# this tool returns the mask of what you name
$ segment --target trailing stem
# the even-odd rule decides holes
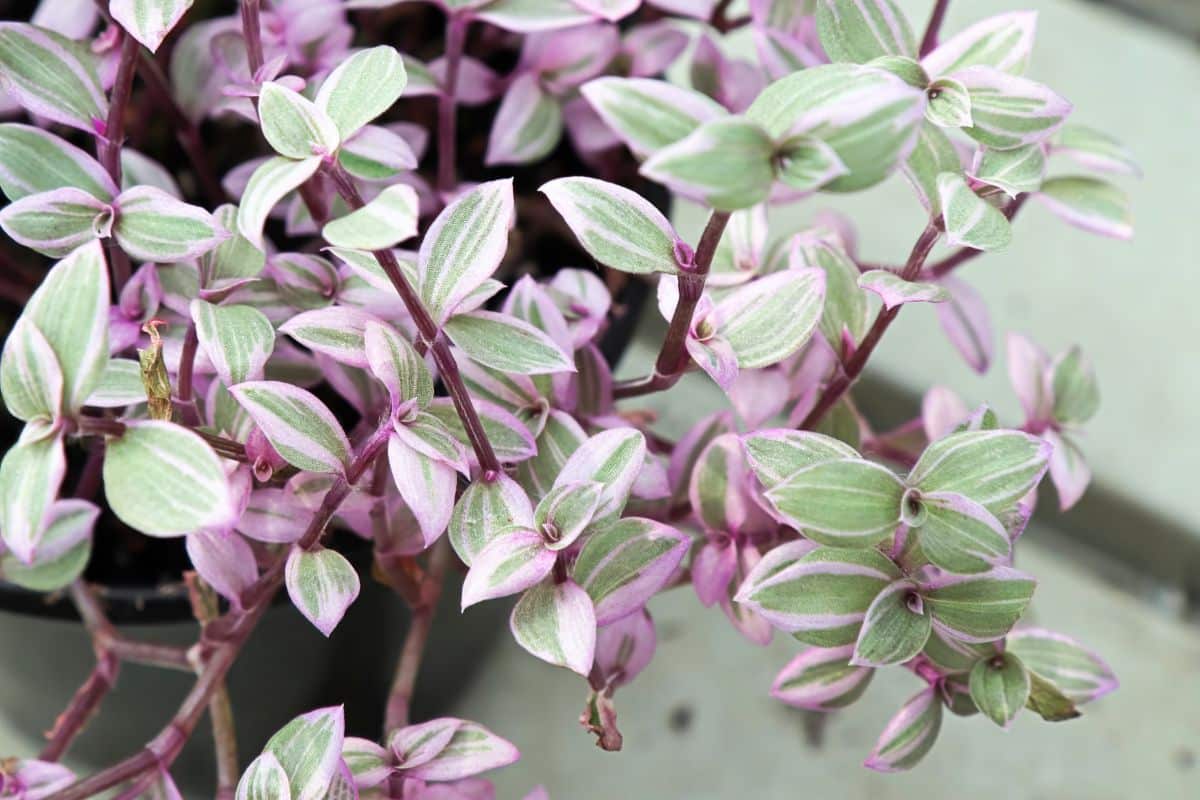
[[[437,164],[437,189],[444,196],[452,192],[457,184],[457,121],[456,100],[458,79],[469,20],[462,14],[452,12],[447,17],[445,52],[445,72],[442,90],[438,97]]]

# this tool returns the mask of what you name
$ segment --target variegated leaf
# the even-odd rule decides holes
[[[736,355],[738,366],[744,369],[763,367],[778,363],[799,350],[809,339],[821,318],[825,296],[825,273],[817,269],[789,269],[751,282],[734,290],[715,306],[714,314],[718,322],[717,333],[727,341]]]
[[[401,53],[391,46],[378,46],[358,51],[342,61],[323,82],[316,96],[316,106],[333,121],[343,143],[368,123],[389,109],[403,94],[408,79]]]
[[[560,551],[570,546],[581,535],[591,522],[601,501],[604,486],[596,481],[560,482],[538,503],[534,513],[535,527],[546,537],[545,546],[552,551]]]
[[[574,362],[560,347],[544,333],[528,323],[509,315],[488,311],[475,311],[454,316],[445,323],[444,330],[452,342],[473,360],[503,372],[522,374],[542,374],[575,371]]]
[[[774,144],[766,131],[755,121],[743,118],[728,117],[706,122],[684,138],[655,152],[642,166],[641,173],[666,185],[677,193],[696,199],[717,210],[732,211],[753,206],[766,198],[774,179]]]
[[[253,760],[238,782],[235,800],[280,800],[293,797],[288,777],[276,756],[269,752],[264,752]]]
[[[44,530],[37,544],[32,564],[25,564],[12,553],[0,557],[0,575],[6,581],[35,592],[51,592],[61,590],[81,576],[91,555],[93,528],[101,510],[91,502],[78,499],[66,499],[54,502],[43,518]]]
[[[289,336],[310,349],[328,356],[341,363],[356,367],[367,368],[370,362],[366,353],[365,332],[367,326],[381,322],[375,316],[359,310],[343,306],[333,306],[304,312],[295,316],[280,326],[279,332]]]
[[[863,766],[881,772],[893,772],[906,771],[916,765],[932,748],[940,730],[942,718],[942,703],[934,686],[929,686],[907,701],[888,723]]]
[[[46,425],[37,422],[27,426],[20,440],[6,452],[0,464],[0,535],[9,551],[25,564],[32,564],[37,556],[37,549],[45,533],[47,519],[66,473],[66,463],[62,435]]]
[[[920,521],[912,523],[921,549],[930,562],[951,573],[964,574],[983,572],[1008,560],[1011,550],[1010,539],[1002,524],[986,508],[963,495],[952,492],[921,493],[920,500]]]
[[[534,525],[533,509],[525,492],[513,479],[501,473],[494,481],[475,480],[471,483],[458,499],[449,524],[449,539],[459,557],[469,566],[473,564],[475,557],[505,530],[512,527],[529,528]]]
[[[551,664],[565,667],[586,677],[594,660],[596,633],[596,617],[589,594],[572,580],[560,584],[550,581],[544,581],[526,591],[514,607],[510,619],[510,628],[517,643],[533,655]]]
[[[40,420],[47,421],[55,420],[61,414],[63,395],[63,374],[54,351],[45,337],[31,320],[23,318],[18,320],[6,338],[0,363],[0,394],[7,412],[24,421]]]
[[[295,718],[269,739],[263,751],[276,757],[287,776],[290,789],[290,800],[322,800],[327,789],[338,767],[344,736],[344,713],[341,705],[315,710]]]
[[[982,659],[975,664],[969,675],[970,696],[980,711],[997,725],[1007,728],[1029,698],[1031,686],[1030,675],[1019,658],[1012,653],[1006,652],[987,659]]]
[[[775,155],[776,176],[782,182],[794,190],[805,192],[814,191],[847,173],[848,169],[831,146],[819,139],[809,135],[798,135],[790,138],[780,145]]]
[[[1118,239],[1128,239],[1133,237],[1133,225],[1128,195],[1120,188],[1104,180],[1080,176],[1067,176],[1048,179],[1034,196],[1060,218],[1074,226],[1092,233]]]
[[[524,34],[570,28],[592,21],[592,15],[569,0],[493,0],[478,10],[479,18],[506,30]],[[451,0],[455,5],[471,5],[471,0]]]
[[[1046,170],[1045,150],[1042,144],[1033,144],[1008,150],[995,150],[985,147],[978,157],[972,173],[976,180],[1001,189],[1012,198],[1019,194],[1036,191],[1041,187]]]
[[[1130,150],[1110,135],[1099,130],[1080,124],[1070,123],[1063,126],[1052,140],[1049,148],[1051,155],[1063,155],[1086,167],[1103,172],[1140,176],[1142,171]]]
[[[961,172],[962,164],[958,151],[944,132],[931,122],[926,121],[921,126],[916,145],[903,167],[903,172],[913,186],[922,205],[933,214],[941,214],[941,200],[938,190],[937,181],[939,174],[947,172],[952,173]]]
[[[1048,681],[1077,705],[1089,702],[1115,690],[1119,684],[1110,667],[1099,656],[1070,637],[1043,629],[1026,629],[1011,633],[1006,639],[1008,651],[1018,656],[1029,671]]]
[[[285,577],[288,593],[294,606],[327,638],[338,625],[348,608],[358,596],[360,589],[360,582],[356,571],[347,559],[335,550],[323,548],[307,551],[294,546],[288,555]]]
[[[203,300],[192,300],[191,311],[199,343],[220,378],[227,386],[262,378],[264,368],[274,349],[275,331],[268,319],[254,307],[245,305],[214,305]]]
[[[114,216],[112,207],[82,190],[70,186],[27,196],[0,209],[0,228],[17,243],[53,258],[62,258],[90,240],[111,236]]]
[[[1008,246],[1012,236],[1010,222],[997,208],[978,196],[971,188],[960,173],[943,173],[936,179],[946,239],[949,244],[983,250],[999,249]]]
[[[226,598],[234,609],[242,609],[241,594],[258,579],[258,570],[254,552],[244,537],[234,531],[226,529],[201,529],[189,533],[186,538],[186,548],[190,562],[201,578],[219,594]]]
[[[463,584],[461,602],[462,610],[482,601],[519,593],[542,581],[552,571],[558,555],[547,547],[541,533],[533,529],[513,528],[502,532],[480,551],[476,553]]]
[[[290,384],[274,381],[255,381],[230,387],[231,393],[261,429],[280,456],[297,468],[315,472],[343,473],[350,462],[350,443],[333,413],[310,392]]]
[[[338,153],[338,161],[352,176],[369,181],[390,181],[404,172],[416,169],[419,160],[411,145],[399,134],[388,128],[377,125],[366,125],[348,140],[344,141]]]
[[[995,567],[987,572],[965,576],[943,575],[922,583],[922,595],[933,617],[934,625],[949,637],[968,643],[983,643],[1002,638],[1019,619],[1033,594],[1036,584],[1032,577],[1008,567]]]
[[[868,328],[869,309],[866,295],[858,285],[859,270],[853,261],[843,250],[828,242],[800,236],[793,241],[789,264],[792,269],[810,268],[819,269],[824,273],[824,298],[819,325],[822,334],[835,352],[842,352],[847,334],[856,343],[862,339]]]
[[[955,77],[969,92],[973,125],[963,129],[965,133],[986,146],[998,149],[1008,149],[1046,140],[1061,126],[1072,110],[1072,104],[1044,85],[985,66],[973,66],[955,73]]]
[[[326,224],[322,230],[322,235],[332,246],[364,250],[383,250],[415,236],[417,232],[418,198],[415,190],[407,184],[399,183],[388,187],[363,207]]]
[[[338,126],[325,111],[298,93],[279,83],[267,81],[260,87],[258,108],[263,135],[274,150],[281,156],[297,160],[334,153],[340,142]]]
[[[14,123],[0,124],[0,187],[11,201],[16,201],[33,194],[69,187],[85,191],[98,200],[108,202],[117,195],[118,190],[111,178],[99,163],[84,151],[49,132],[32,126]]]
[[[834,547],[870,547],[892,534],[900,521],[901,500],[904,490],[902,482],[884,466],[856,458],[843,458],[820,462],[800,470],[767,490],[766,496],[778,513],[814,541]]]
[[[925,112],[926,119],[939,127],[948,128],[966,128],[972,125],[972,108],[970,96],[965,86],[952,78],[940,78],[931,83],[927,91],[929,99]]]
[[[907,579],[894,582],[881,591],[872,602],[866,612],[850,663],[857,666],[879,667],[906,662],[922,651],[930,634],[933,621],[925,609],[916,584]]]
[[[520,420],[499,406],[482,401],[475,401],[475,406],[485,433],[499,461],[504,464],[521,462],[533,455],[536,449],[534,437]],[[437,417],[466,447],[470,448],[470,441],[450,398],[435,399],[426,411]],[[474,463],[475,454],[472,450],[467,453]]]
[[[834,438],[818,433],[785,429],[766,429],[742,436],[742,441],[751,467],[762,484],[769,489],[781,483],[796,472],[822,462],[859,457],[853,448]]]
[[[312,156],[298,160],[277,156],[266,161],[254,170],[241,197],[237,215],[238,228],[245,238],[259,250],[263,249],[263,227],[269,213],[280,200],[315,174],[321,163],[320,156]]]
[[[916,44],[908,21],[892,0],[817,0],[815,9],[817,28],[823,48],[832,60],[863,63],[879,56],[893,55],[912,57],[916,55]]]
[[[528,460],[518,465],[517,478],[531,497],[540,498],[550,491],[569,458],[588,437],[573,417],[564,412],[552,409],[547,416],[543,429],[536,439],[536,449],[532,445]]]
[[[446,529],[453,511],[457,478],[454,468],[415,449],[405,442],[403,438],[393,433],[388,442],[388,459],[393,478],[401,496],[418,522],[423,538],[427,546],[433,543]]]
[[[127,422],[125,433],[108,441],[103,468],[105,493],[112,510],[124,523],[145,534],[160,537],[181,536],[201,528],[220,528],[231,524],[237,517],[231,489],[220,459],[198,435],[179,425],[164,421],[142,420]]]
[[[126,32],[146,47],[152,52],[156,52],[164,40],[192,5],[193,0],[110,0],[109,9],[112,16]]]
[[[1032,11],[1017,11],[993,16],[972,25],[941,43],[920,62],[931,76],[943,76],[971,66],[983,65],[1016,75],[1023,73],[1029,61],[1036,29],[1037,13]]]
[[[603,529],[591,531],[573,567],[572,577],[591,596],[597,624],[606,625],[637,611],[670,580],[690,546],[690,538],[670,527],[647,519],[633,517],[620,520]]]
[[[632,428],[615,428],[596,434],[579,445],[561,467],[554,482],[556,486],[574,482],[595,481],[603,486],[600,501],[594,513],[595,522],[599,522],[617,516],[624,507],[637,476],[645,462],[646,444],[644,434]]]
[[[484,163],[490,166],[505,164],[527,164],[542,158],[550,152],[562,137],[563,119],[559,100],[542,87],[538,74],[525,73],[512,82],[505,93],[492,127]]]
[[[427,407],[432,401],[434,391],[432,377],[425,362],[408,341],[391,327],[381,322],[368,322],[364,328],[364,344],[367,361],[372,374],[383,383],[389,394],[394,412],[406,400],[415,400],[419,410]]]
[[[949,299],[949,294],[945,288],[936,284],[907,281],[889,270],[871,270],[861,275],[858,280],[858,285],[880,297],[886,310],[906,303],[919,302],[940,303]]]
[[[238,206],[225,204],[218,207],[212,214],[213,218],[218,226],[230,232],[230,237],[199,257],[200,273],[205,276],[207,286],[221,285],[221,282],[255,277],[261,273],[265,264],[265,254],[242,234],[237,225],[238,215]]]
[[[703,123],[728,115],[722,106],[701,93],[663,81],[640,78],[603,77],[589,82],[582,87],[582,94],[613,132],[641,159],[687,137]]]
[[[97,125],[103,126],[108,114],[108,104],[98,75],[95,57],[86,46],[51,30],[20,22],[1,22],[0,27],[0,83],[10,96],[30,113],[92,134],[97,132]]]
[[[138,186],[122,193],[116,201],[118,212],[112,231],[119,244],[132,258],[143,261],[167,263],[190,260],[213,249],[231,236],[208,212],[196,206],[183,203],[159,189],[148,186]]]
[[[422,763],[407,767],[401,766],[404,776],[420,781],[439,782],[459,781],[489,770],[501,768],[517,761],[520,755],[516,747],[483,726],[473,722],[460,720],[448,743],[431,758]]]
[[[971,368],[980,373],[986,372],[990,365],[993,351],[993,332],[986,304],[976,291],[964,282],[952,276],[945,276],[940,283],[950,293],[947,301],[937,306],[939,321],[948,338]]]
[[[864,693],[874,674],[873,668],[852,665],[849,660],[854,650],[853,644],[835,648],[810,647],[792,659],[776,676],[771,689],[772,696],[788,705],[812,711],[832,711],[850,705]]]
[[[929,445],[909,474],[908,482],[923,493],[956,492],[981,505],[996,516],[1001,517],[1039,482],[1046,469],[1050,448],[1045,442],[1031,435],[1016,430],[995,430],[991,431],[970,431],[952,434]]]

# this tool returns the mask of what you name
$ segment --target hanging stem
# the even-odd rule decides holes
[[[242,26],[251,78],[255,76],[264,64],[264,53],[261,35],[260,10],[260,0],[241,0],[240,7]]]
[[[950,0],[936,0],[935,4],[921,42],[919,54],[922,58],[930,53],[937,47],[939,34]]]
[[[216,758],[217,778],[216,800],[233,800],[240,772],[238,759],[236,733],[232,707],[227,687],[223,681],[215,691],[209,703],[209,710]],[[184,577],[193,614],[201,626],[201,630],[218,615],[219,611],[215,593],[195,572],[187,572]]]
[[[120,156],[124,138],[125,116],[132,90],[132,84],[138,58],[139,42],[119,28],[120,50],[119,61],[110,99],[109,112],[102,133],[97,139],[97,153],[99,161],[119,190],[122,183],[122,170]],[[119,246],[114,238],[110,237],[104,241],[111,272],[114,296],[119,296],[120,291],[132,274],[129,258]]]
[[[730,217],[730,212],[712,211],[696,249],[692,269],[678,275],[679,298],[658,356],[653,373],[640,378],[616,383],[613,397],[617,399],[648,394],[669,388],[677,382],[687,365],[686,343],[696,306],[702,297],[713,256]]]
[[[441,379],[451,397],[480,465],[484,481],[491,481],[500,475],[501,468],[445,339],[417,293],[402,272],[398,262],[390,249],[383,249],[373,253],[395,288],[413,319],[421,337],[428,346],[438,367]],[[333,182],[338,192],[351,210],[357,210],[365,204],[351,178],[339,164],[331,161],[322,166],[322,170]]]
[[[442,90],[438,97],[438,120],[437,143],[438,148],[437,189],[445,197],[457,186],[457,121],[456,104],[457,84],[469,20],[464,14],[450,13],[447,18],[445,52],[445,75]]]
[[[871,355],[886,331],[903,306],[899,305],[889,309],[881,309],[873,324],[859,345],[836,378],[826,386],[817,402],[799,426],[801,430],[811,430],[840,399],[860,375]],[[925,261],[941,234],[940,222],[930,221],[914,245],[900,277],[907,281],[916,280]]]

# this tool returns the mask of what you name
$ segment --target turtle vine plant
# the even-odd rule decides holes
[[[13,242],[56,263],[5,248],[4,296],[22,307],[5,340],[0,376],[5,408],[26,425],[0,465],[2,579],[38,591],[68,591],[94,638],[98,665],[49,733],[44,751],[0,766],[0,797],[79,799],[123,786],[121,797],[178,796],[169,769],[208,708],[217,739],[219,796],[243,798],[489,798],[484,772],[518,759],[511,743],[477,723],[447,717],[414,724],[408,705],[444,576],[463,567],[462,607],[514,597],[510,633],[532,657],[580,674],[590,692],[581,721],[607,750],[621,748],[613,694],[650,664],[656,641],[648,600],[685,583],[756,645],[782,630],[803,645],[770,690],[783,703],[828,712],[858,701],[880,668],[909,670],[921,688],[890,720],[865,764],[880,771],[910,769],[931,750],[946,711],[1007,726],[1022,709],[1060,721],[1117,685],[1106,663],[1066,635],[1018,625],[1036,585],[1012,560],[1047,468],[1065,509],[1088,483],[1078,432],[1097,408],[1096,380],[1078,348],[1052,359],[1023,337],[1009,338],[1007,364],[1027,418],[1008,428],[986,406],[971,411],[948,388],[931,388],[917,420],[879,432],[858,411],[851,391],[888,327],[908,304],[934,304],[950,342],[977,371],[989,369],[993,336],[982,300],[958,276],[963,264],[1010,241],[1011,222],[1030,197],[1080,228],[1121,239],[1131,234],[1124,193],[1098,173],[1136,173],[1128,153],[1106,134],[1069,122],[1070,102],[1024,74],[1034,45],[1035,14],[1007,13],[943,36],[946,0],[936,1],[921,40],[892,0],[505,0],[438,0],[433,8],[397,0],[244,0],[238,8],[180,0],[53,1],[27,22],[0,22],[0,84],[13,121],[0,125],[0,226]],[[374,575],[395,588],[414,611],[379,742],[347,736],[338,706],[287,721],[250,765],[238,764],[223,679],[279,589],[326,636],[356,599],[363,579],[327,535],[342,528],[374,545]],[[187,651],[119,634],[84,576],[101,507],[141,535],[184,540],[202,635]],[[93,774],[76,776],[58,762],[126,661],[194,671],[195,685],[159,735],[125,760]],[[908,256],[893,266],[862,261],[848,219],[810,211],[823,194],[865,191],[898,171],[929,214]],[[653,279],[667,328],[650,374],[617,381],[597,344],[616,311],[610,288]],[[709,375],[731,401],[673,442],[637,404],[694,369]],[[650,180],[709,210],[702,234],[690,242],[643,193]],[[579,249],[576,263],[531,264],[521,245],[536,227],[562,230]],[[433,20],[444,27],[444,52],[406,55],[378,35]],[[166,115],[181,148],[160,141],[134,150],[144,119]],[[484,147],[473,147],[459,117],[478,106],[494,119]],[[588,176],[562,175],[523,191],[530,165],[569,163]],[[233,139],[240,159],[219,173],[216,165]],[[1048,177],[1048,162],[1085,168]]]

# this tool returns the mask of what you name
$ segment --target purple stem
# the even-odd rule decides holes
[[[122,185],[122,170],[120,156],[123,143],[126,111],[132,90],[133,79],[138,59],[139,43],[121,28],[119,35],[121,43],[118,67],[111,94],[109,112],[102,135],[97,138],[98,159],[117,187]],[[112,237],[104,240],[111,271],[114,296],[119,296],[120,291],[131,276],[132,271],[128,257]]]
[[[919,49],[919,56],[923,58],[937,47],[939,34],[950,0],[936,0]]]
[[[260,0],[242,0],[240,6],[243,34],[246,46],[249,68],[252,80],[264,64],[264,53],[261,35],[260,10]]]
[[[437,184],[438,192],[445,196],[453,191],[457,184],[456,165],[457,127],[456,98],[458,78],[469,20],[464,14],[450,13],[447,20],[445,52],[445,69],[444,84],[438,98],[438,120],[437,143],[438,151]]]

